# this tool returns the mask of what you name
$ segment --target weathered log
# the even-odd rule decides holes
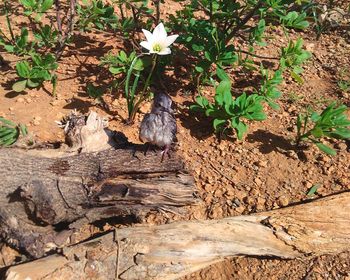
[[[222,260],[226,257],[242,255],[261,256],[271,256],[288,259],[297,258],[308,258],[312,256],[342,252],[350,249],[350,192],[346,192],[307,203],[248,216],[239,216],[220,220],[179,222],[157,226],[141,226],[120,229],[93,240],[64,249],[61,255],[54,255],[35,261],[9,268],[6,280],[35,279],[175,279]]]
[[[53,248],[63,246],[81,220],[86,223],[116,216],[138,216],[160,208],[164,210],[174,211],[174,207],[179,207],[196,203],[194,178],[185,172],[182,160],[174,152],[171,158],[166,158],[162,163],[159,152],[149,152],[145,156],[143,145],[132,144],[123,138],[119,141],[111,131],[104,130],[102,119],[96,115],[90,115],[87,122],[90,126],[85,126],[85,120],[80,118],[75,123],[83,123],[82,127],[74,127],[67,134],[73,144],[74,150],[51,149],[35,150],[9,149],[0,149],[0,171],[1,175],[0,192],[0,233],[2,238],[16,248],[23,249],[31,256],[37,258]],[[66,225],[65,230],[60,232],[55,231],[55,225]],[[79,149],[83,149],[84,153],[77,153]],[[74,143],[75,138],[79,140]]]

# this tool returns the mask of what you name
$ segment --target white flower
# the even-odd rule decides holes
[[[139,44],[146,49],[149,50],[149,53],[155,53],[159,55],[166,55],[171,53],[169,46],[175,41],[178,36],[179,35],[175,35],[167,36],[167,33],[164,27],[163,23],[159,23],[155,28],[152,35],[150,31],[143,29],[142,30],[145,36],[147,41],[143,41]]]

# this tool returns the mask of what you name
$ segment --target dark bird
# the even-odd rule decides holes
[[[177,130],[176,120],[175,119],[172,108],[171,109],[172,102],[171,98],[165,93],[157,93],[154,98],[152,108],[150,113],[145,114],[140,126],[140,131],[139,135],[142,142],[146,142],[149,144],[155,145],[161,148],[163,148],[161,161],[163,161],[165,155],[169,156],[169,152],[171,145],[174,141]]]

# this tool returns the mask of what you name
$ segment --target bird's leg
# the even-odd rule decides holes
[[[136,154],[137,150],[137,146],[135,145],[133,145],[131,149],[131,152],[132,156],[139,160],[140,160]]]
[[[145,157],[150,148],[150,144],[148,141],[145,145],[144,155]]]
[[[165,154],[166,156],[167,154],[170,159],[170,155],[169,153],[171,145],[170,147],[170,145],[166,145],[164,149],[161,154],[162,154],[161,161],[162,163],[164,159]]]

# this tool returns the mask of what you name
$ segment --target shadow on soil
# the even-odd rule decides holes
[[[193,104],[188,101],[187,101],[183,103],[184,107],[179,110],[180,112],[181,113],[176,116],[181,122],[182,126],[189,130],[191,135],[192,136],[199,140],[207,139],[209,137],[213,134],[213,128],[211,122],[208,121],[208,118],[198,113],[192,113],[188,108],[191,104]]]
[[[260,129],[252,133],[247,136],[247,141],[251,143],[260,142],[259,149],[260,153],[266,154],[270,153],[274,151],[284,150],[285,151],[290,150],[294,150],[294,146],[286,139],[282,136],[276,135],[268,131],[262,130]]]

